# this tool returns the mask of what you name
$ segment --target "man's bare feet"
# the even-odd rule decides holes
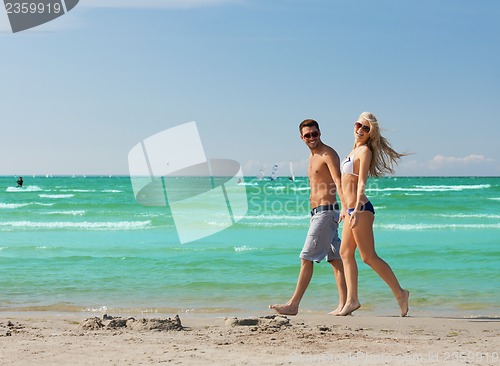
[[[298,306],[294,306],[290,304],[276,304],[274,305],[269,305],[269,309],[274,309],[278,314],[283,315],[288,315],[292,316],[297,315],[298,311]]]
[[[335,315],[335,316],[339,314],[341,311],[344,305],[340,305],[339,303],[339,306],[334,311],[327,313],[330,315]]]
[[[351,313],[360,308],[361,304],[358,302],[355,303],[348,303],[343,307],[342,311],[337,314],[339,316],[344,316],[351,315]]]
[[[406,316],[409,310],[409,291],[405,290],[404,289],[401,296],[397,298],[398,303],[401,309],[401,316],[404,317]]]

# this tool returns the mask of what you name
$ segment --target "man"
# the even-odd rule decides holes
[[[342,202],[342,193],[340,167],[340,160],[336,151],[322,142],[319,125],[315,120],[307,119],[299,124],[300,137],[309,148],[311,153],[309,158],[308,175],[310,183],[310,203],[312,207],[310,225],[304,246],[300,255],[301,261],[301,267],[295,291],[288,303],[271,305],[268,307],[280,314],[287,315],[297,315],[300,302],[312,278],[314,261],[319,262],[326,257],[328,262],[332,265],[337,285],[339,300],[339,306],[329,314],[336,315],[342,310],[346,300],[347,293],[342,261],[340,255],[340,240],[338,234],[338,224],[345,215],[345,205],[342,203],[342,212],[340,212],[336,197],[337,192]]]

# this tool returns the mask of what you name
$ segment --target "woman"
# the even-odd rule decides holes
[[[368,176],[381,176],[385,173],[394,173],[393,167],[403,155],[393,150],[387,140],[380,135],[379,125],[375,116],[368,112],[363,112],[354,125],[354,146],[352,151],[349,155],[341,164],[343,194],[348,210],[349,219],[345,221],[342,233],[342,242],[340,251],[344,266],[347,289],[347,300],[343,308],[338,314],[342,316],[349,315],[360,307],[358,296],[358,270],[355,258],[355,251],[358,247],[362,261],[374,269],[377,274],[388,284],[397,300],[401,310],[401,316],[406,316],[408,312],[408,304],[409,292],[401,288],[397,279],[389,265],[377,255],[374,245],[373,225],[375,212],[373,206],[365,195],[365,189]]]

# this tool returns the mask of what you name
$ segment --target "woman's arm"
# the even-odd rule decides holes
[[[356,216],[360,209],[362,204],[367,202],[363,202],[366,198],[365,192],[368,176],[369,169],[371,161],[372,153],[369,148],[366,147],[360,150],[356,155],[359,161],[359,165],[358,180],[356,194],[356,202],[354,210],[351,214],[350,219],[350,226],[353,227],[356,225]]]

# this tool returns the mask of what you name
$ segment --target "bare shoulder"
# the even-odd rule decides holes
[[[357,155],[364,157],[371,158],[372,154],[372,152],[368,146],[365,145],[361,147],[358,152]]]
[[[321,156],[322,156],[326,159],[333,159],[338,160],[339,158],[339,156],[337,152],[331,147],[327,145],[323,145],[323,147],[321,151]]]

